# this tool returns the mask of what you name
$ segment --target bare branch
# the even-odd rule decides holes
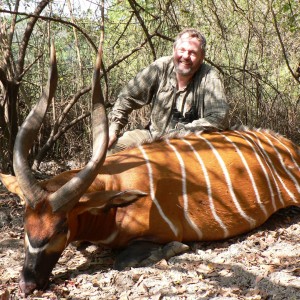
[[[32,167],[32,170],[37,171],[41,162],[50,148],[52,147],[57,140],[71,128],[78,123],[84,119],[90,116],[91,114],[90,112],[86,112],[80,116],[70,122],[64,127],[57,131],[55,135],[51,136],[43,146],[42,148],[34,160]]]
[[[34,14],[30,14],[21,12],[15,12],[8,10],[0,9],[0,12],[5,13],[12,14],[21,15],[29,17],[34,17],[41,20],[57,22],[62,24],[76,28],[87,40],[94,50],[97,51],[97,47],[94,42],[93,42],[89,36],[82,28],[75,24],[71,22],[63,20],[59,18],[43,16],[38,15]]]
[[[6,74],[6,72],[2,69],[4,68],[0,68],[0,80],[4,86],[7,84],[8,80]]]
[[[7,39],[7,51],[5,53],[4,61],[8,62],[11,55],[11,49],[15,28],[17,16],[16,14],[12,20],[11,26],[10,28],[10,32]],[[15,4],[15,10],[17,13],[18,9],[20,0],[17,0]]]
[[[290,72],[297,82],[300,83],[299,77],[298,79],[296,72],[295,74],[294,72],[290,66],[289,61],[287,56],[286,51],[283,40],[282,39],[280,31],[278,26],[276,14],[274,11],[273,6],[273,1],[271,1],[271,10],[273,18],[274,24],[276,30],[277,36],[279,40],[282,50],[286,64]]]
[[[123,56],[123,57],[119,59],[114,61],[115,62],[111,64],[111,65],[107,67],[106,72],[108,72],[123,61],[125,60],[133,54],[141,49],[147,42],[147,40],[144,40],[140,45],[133,49],[128,53]]]
[[[122,33],[120,34],[117,40],[113,46],[111,47],[113,48],[117,45],[124,35],[124,34],[126,31],[128,27],[131,22],[132,19],[134,15],[134,13],[132,13],[130,17],[129,17],[127,22]]]
[[[154,60],[156,59],[156,54],[154,46],[151,40],[151,37],[147,28],[144,22],[136,8],[137,4],[136,4],[135,0],[128,0],[128,1],[134,12],[139,22],[142,27],[145,34],[151,50]]]
[[[73,29],[74,39],[78,62],[80,73],[80,82],[82,87],[84,82],[83,69],[82,62],[80,53],[78,37],[77,32],[74,26]],[[70,0],[67,0],[67,4],[70,12],[70,16],[73,23],[75,24],[75,19],[73,15],[73,10],[72,5]]]
[[[68,113],[81,96],[85,94],[91,90],[91,86],[87,87],[86,87],[77,92],[68,103],[63,110],[60,116],[56,121],[53,127],[52,132],[50,135],[50,136],[56,134],[57,131],[60,126]]]
[[[49,3],[50,0],[42,0],[38,5],[35,10],[33,15],[28,23],[24,33],[23,39],[20,46],[18,62],[16,67],[17,75],[18,76],[23,72],[25,57],[26,52],[28,44],[36,22],[37,22],[38,18],[37,16],[39,16],[43,10]],[[19,81],[19,77],[15,79]]]
[[[42,54],[38,55],[39,56],[35,58],[33,62],[28,65],[22,72],[23,73],[19,74],[18,79],[20,82],[24,76],[31,68],[44,54],[43,52]]]

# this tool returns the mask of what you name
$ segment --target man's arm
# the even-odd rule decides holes
[[[128,117],[132,110],[138,109],[145,105],[150,103],[157,88],[158,76],[158,68],[155,62],[137,74],[135,78],[130,81],[125,88],[121,91],[115,104],[109,116],[110,120],[109,137],[110,135],[109,148],[117,139],[117,137],[122,128],[128,123]]]

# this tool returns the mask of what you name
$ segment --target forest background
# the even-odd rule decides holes
[[[250,127],[269,128],[290,138],[296,143],[300,144],[300,9],[298,0],[179,0],[100,0],[91,0],[79,1],[74,0],[44,1],[28,0],[0,1],[0,169],[4,172],[12,172],[12,154],[14,141],[20,125],[40,96],[47,79],[50,42],[54,40],[58,59],[59,81],[58,88],[30,157],[34,168],[38,169],[41,161],[53,159],[59,161],[76,161],[78,165],[84,165],[90,156],[91,135],[90,116],[90,87],[94,61],[101,30],[101,16],[104,15],[105,23],[104,28],[105,34],[102,82],[108,113],[122,88],[136,73],[159,57],[172,54],[172,41],[179,31],[187,27],[197,27],[207,38],[207,53],[206,62],[217,68],[223,77],[227,98],[230,105],[230,125],[242,124]],[[146,124],[148,120],[149,106],[131,114],[127,129]]]

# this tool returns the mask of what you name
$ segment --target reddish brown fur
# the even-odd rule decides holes
[[[25,229],[32,244],[39,240],[42,245],[45,241],[49,242],[48,249],[57,250],[57,259],[67,243],[77,240],[89,240],[114,248],[125,247],[132,242],[143,240],[162,244],[174,241],[220,240],[246,232],[262,224],[272,214],[280,208],[292,205],[299,205],[299,188],[300,182],[299,169],[300,161],[299,148],[291,142],[268,132],[252,131],[230,131],[219,133],[203,133],[198,136],[192,134],[180,139],[163,140],[124,151],[107,158],[98,175],[77,204],[69,211],[54,214],[46,200],[39,203],[35,209],[26,205]],[[80,171],[72,169],[42,183],[41,186],[51,194]],[[56,238],[55,233],[64,222],[68,221],[69,235],[66,243],[67,233]],[[11,177],[1,176],[15,192],[20,193],[16,183]],[[137,190],[146,193],[141,199],[125,207],[115,207],[138,200],[131,191]],[[190,146],[191,144],[206,165],[204,170]],[[246,161],[255,182],[254,186],[246,166],[241,158],[240,152]],[[208,173],[211,191],[211,199],[205,175],[205,168]],[[222,159],[223,168],[215,152],[216,150]],[[119,196],[119,191],[128,191],[129,194]],[[149,169],[150,164],[152,172],[152,191]],[[160,213],[155,201],[159,202],[162,213]],[[255,193],[255,185],[257,188],[259,199]],[[145,161],[144,150],[149,161]],[[226,178],[224,167],[228,173]],[[269,188],[267,177],[271,183]],[[231,183],[234,197],[230,188]],[[273,142],[272,147],[268,141]],[[213,145],[214,150],[208,145]],[[272,199],[271,189],[274,195]]]

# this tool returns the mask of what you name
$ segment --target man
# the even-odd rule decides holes
[[[173,48],[173,56],[162,57],[137,74],[120,93],[112,111],[110,115],[111,124],[109,130],[109,154],[115,153],[128,147],[175,130],[182,131],[211,130],[219,130],[226,129],[228,125],[228,107],[222,82],[217,71],[210,66],[204,63],[206,40],[200,32],[192,28],[182,30],[176,38]],[[125,132],[123,136],[118,138],[120,131],[128,122],[128,116],[132,111],[150,103],[151,105],[151,113],[149,126],[145,130],[137,129]]]

